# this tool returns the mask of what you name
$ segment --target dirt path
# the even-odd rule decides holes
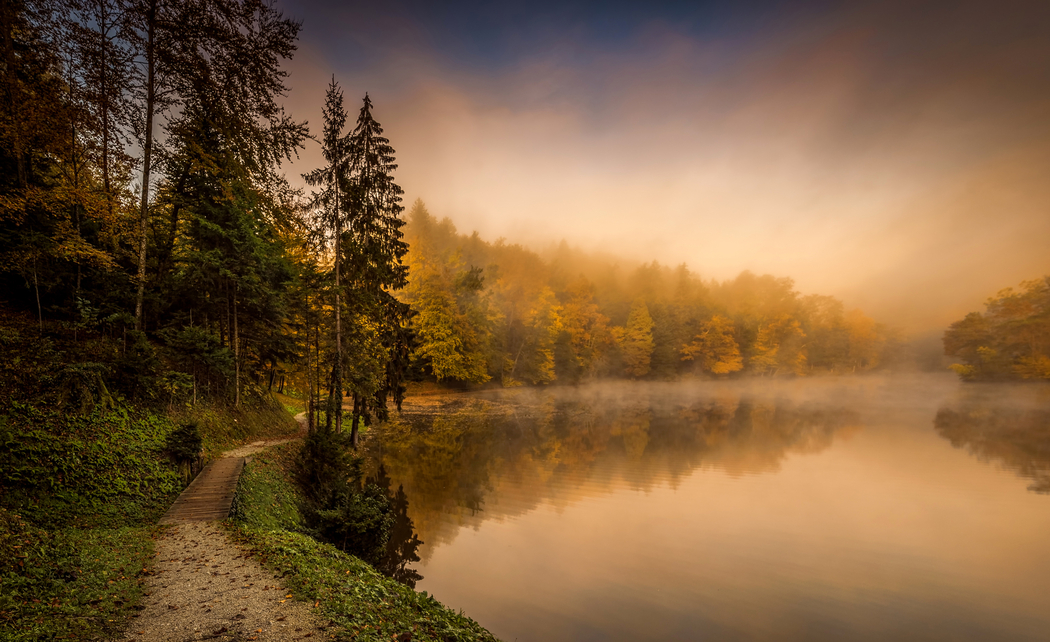
[[[223,458],[242,458],[247,457],[273,446],[291,442],[305,437],[307,429],[307,419],[305,413],[300,413],[294,417],[300,426],[300,432],[292,437],[257,441],[225,452],[220,456]]]
[[[326,637],[322,621],[313,614],[308,604],[293,600],[273,574],[248,556],[247,552],[233,543],[217,522],[198,521],[173,525],[157,540],[155,558],[144,608],[130,623],[125,640],[180,642],[192,640],[319,640]]]
[[[244,457],[291,438],[255,443],[230,451],[209,467],[214,474],[210,480],[202,473],[188,489],[186,502],[181,496],[163,521],[171,523],[157,540],[152,574],[149,578],[144,607],[132,620],[125,635],[125,640],[180,642],[192,640],[318,640],[326,637],[323,624],[306,603],[294,601],[275,576],[248,555],[247,551],[233,542],[217,522],[228,514],[229,506],[225,501],[225,488],[236,483]],[[175,510],[181,500],[183,508]]]

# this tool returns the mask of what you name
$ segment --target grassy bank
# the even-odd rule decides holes
[[[253,409],[236,411],[211,406],[170,413],[119,403],[113,409],[68,414],[41,404],[10,402],[0,420],[0,640],[107,639],[119,633],[139,603],[156,533],[155,523],[182,489],[186,480],[166,452],[168,435],[185,420],[199,422],[206,451],[212,452],[258,438],[291,434],[298,428],[290,414],[276,404],[262,404]]]
[[[332,623],[337,639],[387,641],[409,631],[412,640],[431,641],[496,641],[495,637],[473,620],[442,605],[424,592],[417,592],[375,571],[370,565],[327,544],[319,542],[300,531],[302,521],[298,510],[299,500],[297,492],[290,480],[293,460],[300,444],[287,444],[261,454],[245,467],[238,489],[233,518],[229,523],[235,536],[254,551],[266,565],[279,574],[297,599],[317,603],[320,613]]]
[[[15,641],[64,639],[83,640],[112,638],[120,633],[142,597],[142,578],[153,550],[152,542],[153,528],[144,526],[108,528],[67,528],[50,530],[38,528],[13,512],[0,508],[0,639]]]
[[[49,324],[42,330],[0,310],[0,347],[6,357],[0,361],[0,640],[106,639],[118,635],[139,603],[156,533],[155,524],[187,482],[188,465],[179,468],[168,437],[182,424],[197,424],[206,456],[246,441],[295,433],[298,425],[280,403],[255,393],[241,410],[218,403],[178,403],[164,395],[155,373],[136,372],[136,354],[113,338],[76,334],[62,324]]]

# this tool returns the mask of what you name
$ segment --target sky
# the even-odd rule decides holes
[[[514,5],[478,2],[278,0],[278,8],[303,23],[299,51],[289,65],[288,111],[319,133],[325,88],[333,76],[344,90],[352,119],[366,91],[398,157],[397,181],[406,192],[406,205],[422,198],[432,215],[450,218],[460,231],[543,249],[563,240],[584,250],[610,252],[630,260],[686,265],[706,279],[729,279],[743,270],[792,277],[801,293],[830,294],[908,332],[933,332],[973,310],[1002,288],[1050,273],[1050,4],[1043,0],[791,2],[766,1],[633,3],[536,1]],[[291,180],[322,163],[319,146],[311,142],[287,172]]]

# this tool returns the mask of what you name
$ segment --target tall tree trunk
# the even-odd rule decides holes
[[[314,384],[312,376],[313,372],[313,367],[311,351],[311,342],[309,316],[307,311],[306,322],[306,339],[307,373],[308,395],[307,406],[306,410],[307,416],[307,424],[308,432],[312,433],[315,427],[314,418]],[[309,312],[309,298],[307,295],[307,303],[306,308]]]
[[[141,198],[140,207],[140,241],[138,263],[138,287],[136,301],[135,321],[137,330],[142,330],[143,307],[146,272],[147,234],[149,190],[153,141],[152,137],[156,87],[155,68],[155,31],[157,0],[151,0],[147,13],[147,36],[146,51],[147,67],[146,90],[146,117],[144,133]]]
[[[359,415],[362,402],[357,392],[353,392],[353,414],[351,428],[351,445],[356,450],[358,443]]]
[[[335,314],[336,336],[336,361],[334,381],[336,393],[335,424],[336,432],[341,432],[342,422],[343,390],[343,361],[341,329],[340,277],[341,235],[341,220],[339,208],[339,191],[338,186],[339,176],[337,171],[335,177],[335,194],[336,234],[334,246],[335,252]]]
[[[72,169],[72,181],[74,193],[80,198],[80,169],[77,156],[77,138],[76,121],[71,112],[70,121],[70,165]],[[78,333],[77,325],[82,281],[82,266],[78,255],[75,259],[76,271],[76,277],[72,310],[72,318],[74,325],[74,341],[77,341]],[[73,76],[74,65],[71,54],[68,62],[69,76],[67,82],[70,105],[74,104],[75,98],[73,94],[75,83]],[[76,235],[80,238],[82,226],[80,204],[75,201],[73,207]]]
[[[34,253],[33,264],[33,274],[34,286],[38,311],[39,332],[42,334],[42,309],[40,297],[39,288],[37,269],[37,261],[36,256]]]
[[[12,151],[16,161],[17,184],[21,188],[25,188],[28,182],[27,178],[28,174],[25,162],[25,155],[22,142],[22,119],[17,116],[19,103],[16,97],[17,80],[15,56],[13,42],[13,34],[15,18],[15,3],[5,1],[0,4],[0,28],[3,32],[3,51],[5,67],[5,98],[7,102],[7,109],[12,121],[13,147]]]
[[[240,408],[240,364],[241,366],[237,305],[237,289],[235,285],[233,299],[233,337],[235,364],[235,407]]]
[[[314,347],[314,372],[312,373],[314,384],[313,388],[315,396],[315,419],[314,428],[319,427],[319,416],[321,393],[322,392],[320,374],[321,374],[320,355],[320,316],[315,318]]]
[[[99,29],[101,38],[100,63],[100,96],[102,139],[102,172],[104,196],[106,200],[107,215],[112,222],[113,208],[109,159],[110,153],[109,147],[110,141],[110,82],[108,76],[108,63],[107,58],[109,39],[108,35],[110,26],[108,7],[106,0],[100,0],[98,7]]]
[[[325,428],[326,432],[331,432],[332,430],[335,413],[334,394],[334,368],[333,366],[332,376],[329,377],[329,387],[326,408]]]

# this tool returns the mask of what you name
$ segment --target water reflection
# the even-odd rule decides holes
[[[423,587],[456,609],[462,608],[503,639],[622,642],[676,639],[763,640],[1044,640],[1050,623],[1050,554],[1044,539],[1050,528],[1050,505],[1002,467],[1008,466],[1040,485],[1046,478],[1046,397],[961,385],[954,378],[916,377],[756,383],[603,385],[592,388],[502,392],[413,400],[401,422],[378,428],[370,446],[375,468],[381,464],[412,502],[405,508],[426,544],[418,546]],[[990,465],[951,445],[961,446],[1002,465]]]
[[[957,408],[944,407],[938,410],[934,423],[936,430],[954,446],[965,449],[983,461],[994,461],[1032,481],[1028,489],[1037,493],[1050,494],[1050,411],[1044,409],[994,405],[986,401],[966,403]]]
[[[407,567],[412,563],[421,561],[417,551],[423,543],[416,534],[413,521],[408,514],[409,501],[403,485],[399,485],[396,492],[391,492],[391,481],[384,467],[380,465],[374,478],[370,478],[368,482],[377,484],[388,498],[394,519],[389,535],[385,553],[376,566],[381,573],[413,588],[422,576],[417,570]]]
[[[614,394],[523,393],[461,398],[421,399],[409,404],[400,420],[382,427],[371,445],[374,462],[383,466],[412,499],[414,524],[429,547],[450,541],[463,526],[477,527],[483,520],[516,517],[546,502],[562,508],[582,499],[606,494],[619,487],[645,491],[665,482],[672,487],[697,469],[716,469],[734,477],[776,471],[788,455],[819,452],[831,445],[835,437],[851,433],[860,426],[856,411],[819,402],[756,398],[740,391],[720,390],[714,395],[670,399],[658,394],[635,394],[628,398]]]

